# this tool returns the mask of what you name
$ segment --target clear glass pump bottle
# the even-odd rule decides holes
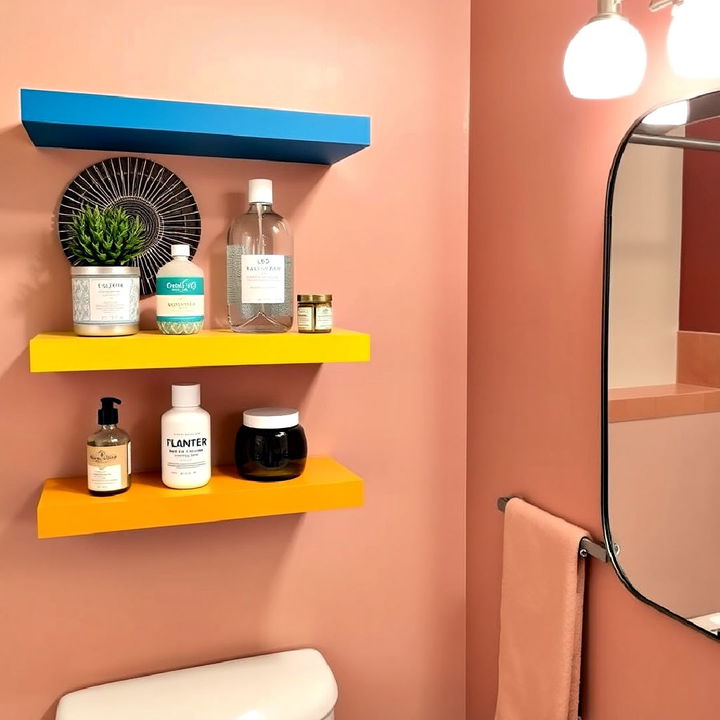
[[[227,288],[229,325],[233,331],[249,333],[278,333],[287,331],[292,327],[294,298],[293,279],[293,241],[288,222],[272,209],[272,181],[264,179],[255,179],[250,181],[248,190],[249,210],[232,223],[228,232],[227,251]]]

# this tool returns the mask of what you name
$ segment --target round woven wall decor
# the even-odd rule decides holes
[[[65,254],[71,264],[78,264],[68,248],[68,226],[74,214],[87,204],[101,208],[120,207],[140,219],[145,229],[145,247],[141,255],[130,264],[141,268],[140,291],[143,296],[155,293],[156,274],[159,268],[171,260],[170,247],[174,244],[190,244],[192,259],[197,249],[201,232],[201,221],[195,198],[184,182],[166,167],[145,158],[125,156],[107,159],[85,168],[68,186],[61,199],[58,214],[58,234]]]

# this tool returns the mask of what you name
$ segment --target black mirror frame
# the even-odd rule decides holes
[[[631,136],[639,128],[646,113],[628,130],[615,155],[610,172],[606,195],[603,267],[602,343],[601,398],[601,506],[603,534],[610,561],[617,575],[625,586],[637,599],[718,643],[720,636],[698,626],[667,608],[651,600],[638,591],[625,574],[617,559],[610,525],[609,510],[608,434],[609,404],[608,397],[610,278],[610,267],[612,247],[612,216],[614,196],[618,171]],[[720,90],[699,95],[688,99],[690,104],[690,116],[689,123],[720,116]],[[711,115],[707,113],[712,107],[716,108]],[[713,95],[716,99],[716,103],[712,102]]]

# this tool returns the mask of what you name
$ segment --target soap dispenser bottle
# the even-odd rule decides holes
[[[102,397],[101,406],[98,412],[98,423],[100,428],[87,439],[87,473],[89,493],[94,496],[111,496],[125,492],[129,489],[131,480],[131,443],[129,435],[118,426],[118,411],[115,406],[122,403],[119,399],[111,397]]]
[[[265,179],[254,179],[249,182],[248,192],[249,210],[233,222],[228,232],[227,247],[227,292],[229,325],[234,332],[249,333],[281,333],[289,330],[293,322],[294,293],[293,288],[293,240],[288,222],[273,209],[273,190],[272,181]]]

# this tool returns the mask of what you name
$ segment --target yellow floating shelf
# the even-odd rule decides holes
[[[123,337],[97,338],[78,337],[71,332],[54,332],[37,334],[30,342],[30,372],[51,372],[142,369],[281,364],[312,364],[338,362],[367,362],[370,358],[370,338],[368,334],[335,328],[330,334],[312,334],[292,332],[276,334],[251,334],[235,333],[229,330],[207,330],[195,335],[181,336],[164,335],[157,331],[142,331],[135,335]]]
[[[172,490],[162,485],[159,472],[133,474],[132,489],[120,495],[108,497],[89,496],[85,477],[47,479],[37,509],[38,538],[63,537],[148,528],[194,524],[245,518],[302,513],[313,511],[358,507],[363,504],[363,480],[330,457],[310,457],[303,476],[293,480],[271,483],[260,483],[240,479],[234,468],[215,468],[210,483],[203,488],[188,490]]]

